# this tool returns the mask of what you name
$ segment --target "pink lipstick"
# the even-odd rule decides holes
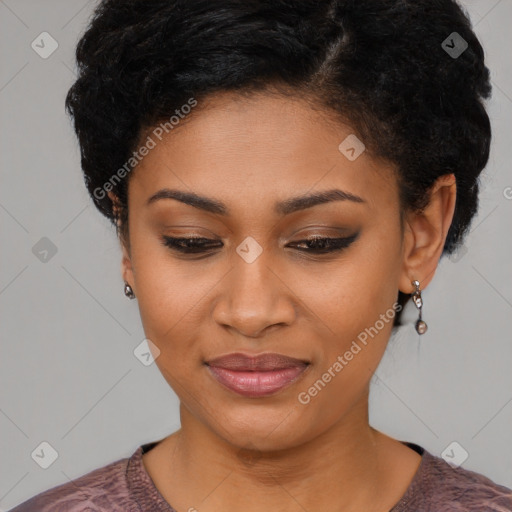
[[[308,367],[309,362],[275,353],[266,353],[256,356],[252,356],[241,353],[233,353],[206,362],[207,368],[215,379],[229,389],[241,395],[251,397],[259,397],[271,395],[286,387],[298,378]]]

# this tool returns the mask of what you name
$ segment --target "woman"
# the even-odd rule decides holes
[[[126,297],[137,298],[148,347],[144,357],[152,358],[180,400],[181,429],[165,438],[142,446],[132,455],[37,496],[13,509],[17,512],[33,510],[160,511],[387,511],[512,510],[512,491],[478,474],[448,463],[414,443],[396,440],[370,426],[368,416],[369,383],[408,299],[418,308],[417,331],[421,335],[429,328],[422,315],[422,292],[434,278],[439,259],[459,247],[477,210],[478,178],[488,161],[491,131],[483,102],[492,91],[482,49],[465,14],[454,0],[228,1],[108,0],[101,2],[77,49],[79,74],[65,101],[78,135],[86,184],[96,207],[116,225],[123,253],[122,266]]]

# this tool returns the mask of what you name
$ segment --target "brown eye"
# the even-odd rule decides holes
[[[162,241],[164,245],[174,250],[184,253],[196,253],[194,254],[205,252],[212,249],[223,246],[222,242],[201,237],[191,237],[193,238],[163,236]]]
[[[320,237],[313,237],[288,244],[289,246],[296,247],[299,251],[322,254],[323,253],[328,253],[336,251],[340,251],[346,248],[358,238],[359,232],[349,237],[338,238]]]
[[[295,248],[302,252],[317,254],[329,253],[342,250],[346,248],[358,238],[359,232],[347,237],[324,237],[318,236],[309,238],[288,244],[288,247]],[[171,249],[186,254],[199,254],[223,247],[222,242],[202,237],[178,237],[162,236],[162,243]]]

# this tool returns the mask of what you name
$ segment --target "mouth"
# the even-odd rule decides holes
[[[260,397],[272,395],[283,389],[299,378],[309,366],[311,362],[273,353],[267,353],[256,356],[252,356],[240,353],[233,353],[205,362],[207,368],[216,381],[237,394],[249,397]]]

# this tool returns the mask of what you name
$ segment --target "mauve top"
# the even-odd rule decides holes
[[[43,492],[14,508],[11,512],[177,512],[166,502],[153,483],[142,462],[142,455],[155,446],[159,441],[140,445],[131,457],[122,459],[92,471],[68,483],[63,484]],[[423,456],[419,466],[405,494],[389,512],[512,512],[512,490],[497,484],[480,474],[460,467],[456,468],[414,443],[402,442]]]

